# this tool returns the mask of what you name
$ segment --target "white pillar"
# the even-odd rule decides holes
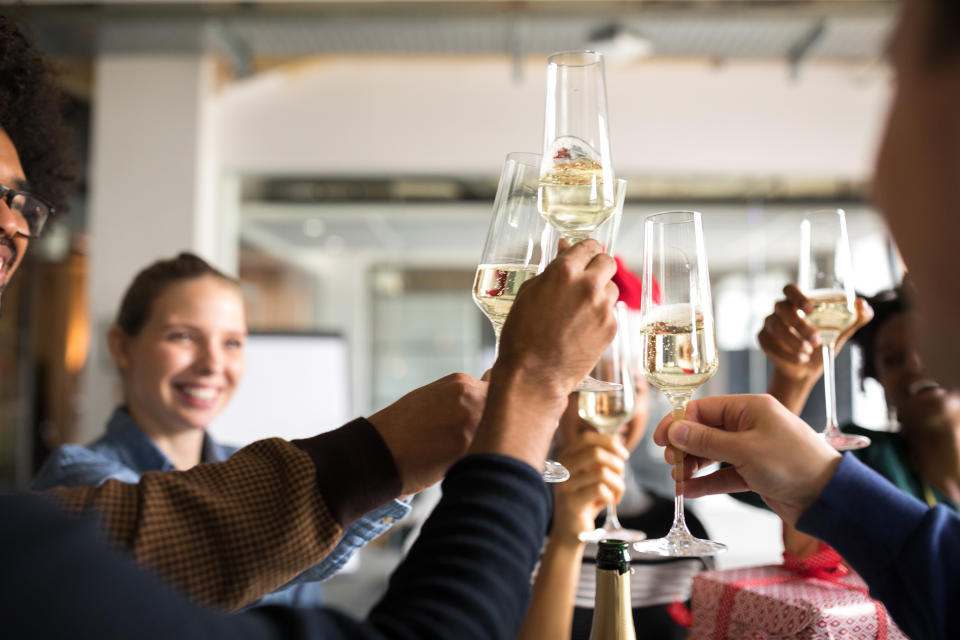
[[[215,65],[211,56],[200,53],[174,54],[108,53],[101,54],[96,62],[93,107],[89,218],[91,348],[85,373],[79,438],[86,442],[100,433],[117,397],[117,382],[114,367],[105,344],[105,333],[116,313],[120,297],[136,272],[152,261],[186,249],[195,252],[232,274],[236,272],[236,223],[222,220],[235,214],[236,207],[219,207],[217,195],[219,168],[216,139]]]

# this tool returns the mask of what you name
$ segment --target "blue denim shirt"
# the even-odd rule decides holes
[[[106,434],[86,447],[72,444],[60,447],[49,456],[31,484],[33,490],[43,490],[58,486],[98,486],[110,478],[129,483],[137,483],[144,472],[174,470],[173,464],[144,433],[124,407],[117,407],[107,424]],[[358,549],[385,532],[397,521],[409,514],[410,506],[402,501],[394,500],[366,514],[347,528],[337,545],[321,562],[305,571],[289,583],[258,601],[254,606],[265,604],[284,604],[311,608],[322,602],[321,582],[335,575]],[[234,453],[237,449],[216,443],[206,434],[203,443],[202,462],[224,461]]]

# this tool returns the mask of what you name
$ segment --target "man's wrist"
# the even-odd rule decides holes
[[[797,522],[804,513],[817,502],[832,479],[842,459],[842,454],[833,450],[829,455],[823,456],[811,471],[808,481],[800,484],[803,490],[802,494],[798,496],[794,517],[788,519],[788,524],[795,527]]]
[[[567,404],[567,396],[559,392],[550,393],[549,385],[539,385],[533,376],[515,368],[496,365],[492,371],[485,410],[481,425],[469,450],[474,453],[498,453],[518,458],[537,468],[541,466],[547,452],[552,435]]]
[[[565,407],[571,391],[561,378],[547,364],[537,361],[533,356],[512,358],[505,354],[493,364],[490,378],[492,386],[488,394],[499,388],[527,395],[530,402],[542,403],[548,407],[555,405]]]

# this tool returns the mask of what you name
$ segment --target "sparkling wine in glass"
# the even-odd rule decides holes
[[[620,301],[617,305],[616,313],[618,329],[615,337],[603,354],[592,372],[592,377],[599,380],[618,383],[619,389],[604,391],[581,391],[578,395],[578,416],[601,433],[614,435],[633,418],[636,410],[636,389],[633,377],[633,362],[626,305]],[[623,527],[618,518],[615,504],[607,504],[604,523],[600,528],[579,535],[580,541],[597,543],[605,539],[615,539],[633,542],[646,539],[645,533]]]
[[[541,162],[538,202],[540,212],[568,241],[576,242],[585,238],[615,211],[616,203],[616,185],[611,159],[606,100],[604,62],[601,54],[593,51],[566,51],[548,57],[543,156]]]
[[[521,285],[539,273],[545,266],[552,241],[548,226],[539,214],[536,206],[540,159],[538,154],[514,152],[507,155],[501,174],[488,233],[473,285],[473,299],[492,324],[496,339],[496,351],[499,356],[500,334]],[[569,479],[569,471],[556,461],[546,460],[543,475],[545,481],[560,482]]]
[[[864,448],[870,444],[870,439],[864,436],[843,434],[837,424],[835,373],[835,349],[838,336],[856,322],[855,295],[851,257],[844,211],[839,209],[808,212],[801,224],[801,248],[800,252],[798,286],[811,303],[813,311],[805,316],[807,321],[819,331],[822,344],[826,409],[826,425],[821,436],[837,450],[850,450]]]
[[[685,408],[693,393],[716,373],[718,366],[718,353],[712,308],[709,278],[700,213],[680,211],[655,214],[645,220],[644,257],[640,357],[643,372],[649,382],[666,396],[672,407],[671,415],[675,420],[684,418]],[[685,523],[683,489],[683,457],[674,469],[676,488],[674,521],[666,537],[635,543],[634,548],[641,553],[672,557],[693,557],[715,554],[726,549],[723,543],[699,539],[691,534]],[[662,303],[658,304],[653,299],[654,279],[659,283]]]

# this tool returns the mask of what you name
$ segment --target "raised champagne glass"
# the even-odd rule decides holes
[[[601,433],[615,435],[633,418],[636,411],[636,388],[633,376],[633,361],[626,305],[620,301],[617,305],[616,313],[618,330],[614,339],[604,352],[593,371],[592,376],[599,380],[618,383],[620,387],[614,390],[600,391],[582,391],[578,393],[578,416]],[[645,533],[623,527],[618,518],[615,503],[607,504],[603,525],[597,529],[579,534],[580,541],[597,543],[606,539],[614,539],[632,542],[646,539]]]
[[[824,370],[823,374],[826,408],[826,425],[821,436],[837,450],[853,450],[869,446],[871,440],[865,436],[842,434],[837,424],[835,372],[835,349],[838,336],[856,322],[855,293],[853,282],[852,264],[844,211],[839,209],[808,212],[801,223],[801,245],[798,274],[798,287],[810,301],[814,311],[806,315],[807,321],[818,330],[821,338]]]
[[[613,213],[616,203],[616,187],[611,158],[607,113],[604,64],[602,54],[592,51],[568,51],[554,54],[548,58],[543,154],[541,161],[538,201],[540,213],[570,241],[576,242],[585,238]]]
[[[708,269],[700,213],[687,211],[654,214],[645,220],[644,255],[640,357],[642,371],[651,384],[665,395],[672,407],[671,415],[676,420],[684,418],[686,405],[695,391],[715,374],[718,368],[718,353],[713,316]],[[683,490],[683,458],[682,453],[674,469],[676,491],[674,519],[670,530],[664,538],[638,542],[633,547],[641,553],[671,557],[695,557],[715,554],[726,549],[723,543],[699,539],[691,534],[685,522]],[[659,303],[654,299],[654,279],[659,283],[661,299]]]
[[[613,172],[607,112],[604,63],[603,56],[596,51],[578,50],[555,53],[547,59],[547,83],[543,145],[538,193],[538,207],[541,214],[569,244],[573,244],[590,236],[622,206],[622,198],[618,199],[618,185]],[[578,391],[601,390],[613,387],[587,376],[577,387]]]
[[[496,340],[496,351],[499,356],[500,334],[521,285],[543,269],[552,243],[549,228],[537,211],[537,193],[540,159],[539,154],[514,152],[507,155],[501,174],[490,224],[481,259],[476,274],[472,293],[474,301],[491,322]],[[560,482],[569,479],[569,471],[556,461],[546,460],[543,477],[547,482]]]

